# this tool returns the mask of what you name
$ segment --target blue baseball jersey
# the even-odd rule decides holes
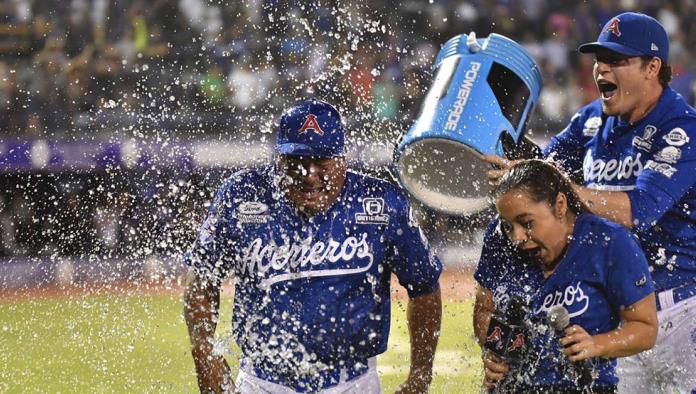
[[[491,226],[486,235],[486,239],[498,247],[494,257],[483,255],[475,274],[476,280],[483,286],[492,290],[497,302],[503,303],[512,295],[528,299],[531,311],[529,318],[532,342],[528,358],[517,372],[528,376],[530,384],[563,387],[574,387],[574,383],[564,374],[564,367],[570,362],[562,354],[558,341],[563,333],[556,333],[546,325],[547,312],[556,305],[564,306],[569,311],[570,323],[582,326],[591,336],[616,329],[620,321],[619,311],[654,292],[647,261],[637,241],[630,232],[617,224],[591,214],[584,214],[577,218],[572,239],[562,260],[550,276],[544,280],[539,263],[530,261],[508,242],[505,236]],[[615,385],[617,381],[615,373],[615,359],[594,359],[599,375],[596,384],[602,386]]]
[[[442,266],[438,258],[431,253],[426,240],[412,215],[407,198],[399,188],[385,181],[348,171],[344,187],[337,201],[328,209],[309,218],[296,209],[281,192],[280,177],[271,166],[260,170],[246,170],[235,174],[225,182],[217,194],[192,250],[185,257],[185,263],[218,281],[230,272],[235,278],[233,333],[246,363],[261,378],[302,391],[310,391],[326,386],[326,382],[315,381],[322,371],[339,369],[343,365],[366,364],[367,359],[386,350],[390,323],[390,277],[393,272],[411,297],[428,294],[437,289]]]
[[[630,199],[635,231],[651,264],[652,276],[659,291],[695,282],[696,276],[696,110],[672,89],[668,88],[664,91],[654,109],[636,124],[628,124],[617,117],[603,115],[600,100],[593,102],[580,110],[562,132],[553,138],[545,150],[545,156],[550,157],[562,165],[569,174],[582,175],[584,185],[594,189],[626,192]]]
[[[539,329],[533,339],[531,357],[531,364],[536,364],[534,379],[535,385],[575,386],[558,366],[568,362],[562,352],[558,341],[564,334],[546,328],[547,312],[556,305],[564,306],[569,312],[571,326],[576,324],[582,327],[592,336],[616,329],[620,322],[620,311],[652,294],[654,290],[645,256],[634,236],[622,226],[591,214],[585,214],[578,217],[573,233],[573,238],[564,256],[552,274],[544,280],[540,290],[531,298],[531,320]],[[594,358],[593,362],[599,374],[595,386],[615,386],[618,381],[615,372],[616,359]]]
[[[474,279],[483,287],[492,292],[496,311],[504,315],[512,297],[528,301],[539,288],[543,280],[543,274],[538,264],[522,255],[502,231],[497,220],[493,220],[486,229],[483,241],[484,246],[479,263],[474,273]]]

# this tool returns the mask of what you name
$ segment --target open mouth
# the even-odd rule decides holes
[[[539,260],[540,260],[542,255],[542,251],[541,247],[536,247],[534,248],[524,249],[523,251],[524,255],[525,255],[532,259]]]
[[[616,93],[617,89],[617,85],[613,83],[603,80],[597,82],[598,88],[602,97],[602,99],[607,100],[611,99]]]
[[[297,190],[306,197],[313,197],[321,193],[323,189],[323,187],[301,187]]]

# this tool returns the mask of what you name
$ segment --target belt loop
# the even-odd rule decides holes
[[[663,310],[671,307],[675,304],[673,294],[673,289],[669,289],[658,293],[658,296],[661,307]]]
[[[348,379],[348,373],[346,368],[341,368],[340,371],[339,379],[339,383],[345,383]]]

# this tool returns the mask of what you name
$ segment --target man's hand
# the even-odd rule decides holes
[[[488,171],[487,174],[490,185],[497,185],[500,179],[505,172],[513,165],[518,161],[514,160],[509,160],[505,158],[498,156],[487,155],[483,155],[482,157],[484,161],[489,163],[489,164],[493,165],[494,169]]]
[[[186,289],[184,296],[184,315],[188,329],[192,347],[192,354],[197,374],[199,388],[202,393],[234,393],[234,386],[231,377],[231,370],[223,356],[215,354],[213,350],[214,335],[218,318],[220,290],[219,284],[201,276],[192,268],[187,277]]]
[[[432,371],[424,371],[421,373],[409,373],[407,380],[403,383],[396,389],[395,394],[423,394],[428,392],[429,387],[432,380]]]
[[[491,389],[495,388],[499,381],[503,379],[505,375],[509,370],[509,366],[502,360],[487,350],[483,355],[484,377],[484,385],[487,389]]]
[[[218,356],[212,355],[209,360],[203,359],[200,363],[200,369],[198,361],[196,364],[199,388],[201,392],[206,394],[211,393],[217,393],[226,394],[235,392],[235,387],[231,375],[231,369],[223,356],[219,355]]]
[[[407,317],[410,336],[411,355],[409,375],[406,381],[397,389],[396,393],[427,393],[429,387],[432,380],[432,371],[435,352],[440,333],[442,309],[441,292],[439,288],[429,294],[422,295],[409,300],[407,312]]]

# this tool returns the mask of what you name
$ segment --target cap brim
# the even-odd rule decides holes
[[[610,42],[590,42],[582,45],[578,47],[578,51],[582,53],[593,53],[597,52],[601,48],[607,49],[627,56],[641,56],[645,54],[640,51],[636,50],[618,43]]]
[[[304,144],[292,143],[284,143],[276,146],[276,151],[280,154],[286,155],[301,156],[329,157],[342,156],[342,152],[331,152],[324,150],[314,148]]]

